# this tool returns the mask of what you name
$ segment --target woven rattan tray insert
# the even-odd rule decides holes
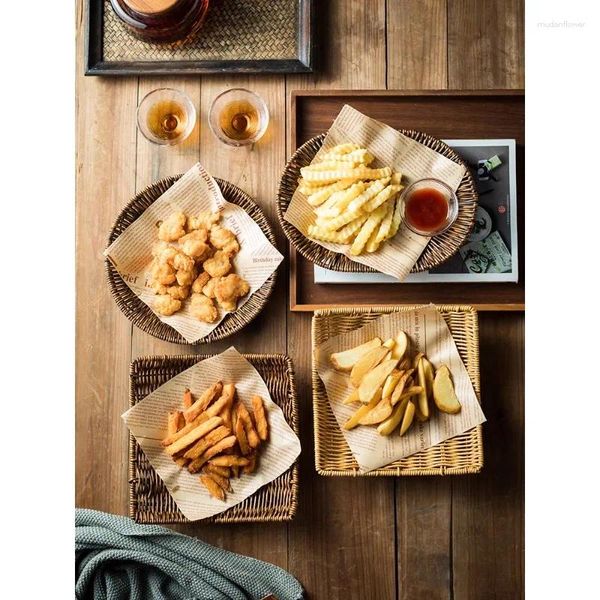
[[[132,435],[130,435],[129,454],[129,514],[137,523],[184,523],[189,522],[178,509],[166,488]],[[290,521],[296,513],[298,488],[298,465],[296,461],[288,470],[242,502],[215,516],[201,521],[219,523],[267,522]],[[245,358],[255,367],[265,382],[273,400],[282,410],[286,420],[298,436],[298,422],[296,388],[292,360],[285,355],[269,354],[243,354]],[[188,355],[184,356],[159,356],[138,358],[130,364],[130,406],[134,405],[167,381],[210,355]]]
[[[320,475],[333,476],[363,476],[455,475],[479,472],[483,466],[483,451],[482,430],[480,426],[425,450],[365,474],[359,473],[357,464],[342,434],[329,403],[324,386],[318,374],[313,360],[312,374],[315,451],[316,470]],[[436,307],[448,325],[474,387],[476,394],[480,399],[478,326],[477,312],[470,306],[442,305]],[[383,314],[411,310],[417,306],[396,307],[345,308],[316,311],[312,323],[312,340],[313,348],[332,337],[358,328],[376,319]]]

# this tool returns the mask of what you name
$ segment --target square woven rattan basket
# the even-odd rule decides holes
[[[129,456],[129,514],[136,522],[148,524],[185,523],[189,522],[179,510],[162,481],[131,434],[130,433]],[[240,503],[219,514],[200,521],[219,523],[265,522],[291,521],[296,514],[298,489],[298,460],[289,469]],[[243,354],[245,358],[256,368],[268,388],[272,399],[282,410],[286,421],[298,436],[298,421],[296,389],[292,360],[285,355],[271,354]],[[188,355],[184,356],[158,356],[138,358],[130,364],[130,406],[134,405],[173,377],[212,355]]]
[[[421,475],[455,475],[479,472],[483,466],[483,452],[482,427],[478,426],[460,435],[383,467],[366,473],[359,473],[359,467],[346,442],[335,418],[327,397],[325,387],[317,372],[313,354],[312,373],[316,471],[322,476],[398,476]],[[477,313],[472,307],[455,305],[437,305],[437,309],[447,324],[473,384],[476,394],[480,398],[478,325]],[[312,323],[312,340],[313,348],[332,337],[358,328],[376,319],[383,314],[411,310],[418,306],[326,309],[316,311]]]

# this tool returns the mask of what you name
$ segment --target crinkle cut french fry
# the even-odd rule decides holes
[[[306,179],[307,173],[311,173],[323,171],[332,171],[342,169],[354,168],[360,165],[360,162],[350,161],[346,162],[333,159],[322,162],[315,162],[306,167],[302,167],[300,171],[303,178]]]
[[[367,202],[361,207],[364,212],[370,213],[386,202],[395,195],[401,190],[401,186],[393,185],[388,185],[385,189],[372,199]]]
[[[337,231],[341,237],[348,239],[352,239],[355,234],[357,233],[368,218],[367,214],[360,216],[355,219]]]
[[[372,253],[377,251],[379,247],[380,243],[376,238],[378,233],[379,227],[375,227],[370,236],[364,248],[368,253]]]
[[[402,200],[398,199],[395,207],[389,232],[386,239],[391,239],[397,233],[402,221]]]
[[[365,183],[361,181],[354,184],[348,189],[334,193],[326,203],[315,209],[315,213],[323,217],[337,217],[345,211],[349,204],[363,192],[365,188]],[[331,201],[331,205],[327,204]]]
[[[324,182],[334,182],[338,180],[347,178],[355,180],[372,180],[391,177],[391,167],[385,167],[377,169],[361,166],[353,168],[347,168],[328,171],[315,171],[303,173],[303,177],[309,182],[323,181]]]
[[[386,239],[390,229],[392,222],[394,212],[395,204],[395,200],[391,199],[386,204],[386,212],[377,232],[375,239],[378,244]]]
[[[385,213],[385,206],[380,206],[370,215],[356,237],[350,249],[350,253],[354,255],[359,255],[362,251],[367,243],[371,235],[383,218]]]
[[[312,206],[319,206],[329,198],[334,192],[341,191],[351,186],[356,181],[352,179],[343,179],[324,186],[309,195],[307,198],[308,203]]]
[[[349,143],[350,142],[341,144],[335,146],[321,156],[328,155],[340,155],[347,154],[355,150],[361,149],[360,148],[359,144]]]
[[[360,194],[356,199],[349,203],[347,210],[353,213],[359,213],[365,205],[383,191],[389,183],[390,179],[388,178],[384,178],[370,183],[363,193]]]
[[[395,185],[401,185],[402,181],[402,173],[400,172],[394,172],[391,177],[391,183]]]
[[[333,151],[328,152],[320,156],[319,158],[324,161],[329,161],[333,160],[345,163],[352,163],[368,165],[375,159],[365,148],[359,148],[347,153],[340,154]]]
[[[317,240],[332,243],[337,243],[341,244],[346,243],[347,237],[341,236],[338,232],[334,232],[326,230],[319,226],[311,225],[308,229],[308,237]]]

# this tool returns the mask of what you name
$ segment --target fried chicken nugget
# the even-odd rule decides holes
[[[181,286],[191,286],[197,276],[197,271],[195,267],[188,271],[186,270],[178,270],[176,273],[176,277],[177,283]]]
[[[220,277],[226,275],[230,272],[232,267],[229,255],[222,251],[217,251],[214,256],[204,262],[203,266],[206,272],[208,272],[211,277]]]
[[[235,234],[230,230],[218,225],[212,225],[210,232],[210,243],[217,249],[222,251],[230,256],[234,256],[239,251],[240,247]]]
[[[209,278],[208,282],[205,285],[202,290],[203,294],[210,298],[215,298],[215,286],[217,282],[221,279],[217,277],[212,277],[214,278]]]
[[[173,298],[179,300],[185,300],[189,295],[190,286],[175,285],[171,285],[173,286],[166,287],[166,293]]]
[[[153,282],[163,285],[169,285],[175,282],[176,278],[176,273],[174,268],[169,264],[155,259],[151,268],[151,278]]]
[[[192,271],[195,265],[194,259],[187,255],[182,252],[177,252],[174,257],[172,261],[172,266],[178,271]]]
[[[218,311],[211,299],[201,294],[194,293],[191,298],[190,309],[192,315],[196,318],[207,323],[214,323],[218,318]]]
[[[217,302],[225,311],[234,311],[237,306],[238,298],[245,296],[249,292],[250,288],[248,282],[236,274],[231,274],[225,277],[221,277],[217,282],[214,289]]]
[[[188,219],[188,229],[191,231],[200,229],[204,228],[206,230],[210,229],[212,225],[217,223],[220,219],[220,211],[213,212],[209,211],[201,212],[198,216],[190,216]]]
[[[158,313],[165,316],[169,316],[180,310],[182,304],[180,300],[173,298],[169,295],[160,295],[155,298],[154,304],[154,310]]]
[[[176,241],[185,234],[186,217],[183,212],[178,211],[171,214],[160,224],[158,234],[159,239],[167,242]]]
[[[156,295],[163,295],[167,294],[168,287],[154,280],[152,280],[150,285]]]
[[[202,293],[205,286],[209,281],[211,279],[210,275],[206,272],[202,271],[194,281],[192,285],[192,293]]]
[[[212,253],[211,248],[208,243],[207,245],[208,233],[206,229],[202,228],[202,229],[195,230],[179,239],[180,246],[184,254],[197,260],[202,261],[208,258]]]

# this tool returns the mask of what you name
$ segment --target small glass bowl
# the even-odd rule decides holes
[[[190,98],[182,92],[169,88],[160,88],[150,92],[142,99],[137,110],[137,121],[138,127],[146,139],[153,143],[163,145],[175,145],[184,141],[191,133],[195,127],[197,116],[196,110]],[[152,112],[160,110],[165,115],[170,112],[169,106],[174,113],[178,113],[180,120],[185,120],[182,130],[174,138],[162,137],[153,131],[149,124],[149,119],[156,119]]]
[[[264,135],[269,123],[269,112],[266,103],[259,95],[249,90],[241,88],[232,88],[221,93],[214,99],[209,109],[208,120],[211,131],[220,141],[228,145],[239,147],[254,144]],[[241,109],[252,107],[257,114],[258,122],[256,131],[249,137],[245,139],[236,139],[228,135],[221,124],[222,120],[226,120],[235,116],[235,106]]]
[[[402,203],[402,214],[403,220],[407,227],[413,232],[419,235],[430,237],[442,234],[448,230],[456,220],[458,215],[458,200],[455,193],[447,184],[440,180],[433,178],[426,178],[416,181],[409,185],[402,193],[400,200]],[[427,230],[421,229],[409,221],[406,214],[406,206],[412,195],[415,191],[432,188],[441,193],[447,201],[448,207],[446,219],[435,230]]]

